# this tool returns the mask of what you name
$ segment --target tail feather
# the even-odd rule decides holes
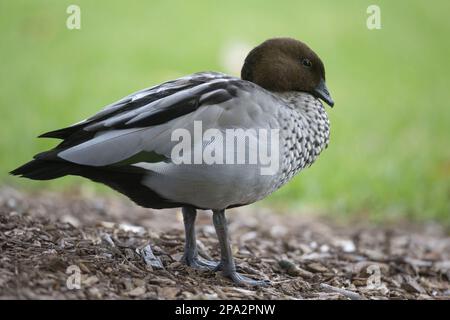
[[[96,182],[102,183],[119,192],[125,195],[139,205],[144,207],[157,209],[181,207],[183,204],[171,201],[160,196],[153,190],[142,184],[145,175],[150,174],[148,171],[135,167],[129,166],[119,167],[93,167],[76,164],[64,161],[47,160],[35,159],[10,172],[10,174],[36,180],[49,180],[54,179],[68,175],[74,175],[84,177]]]
[[[49,180],[65,176],[65,175],[72,174],[71,166],[69,166],[65,163],[56,161],[48,161],[35,159],[21,166],[10,172],[10,174],[18,176],[24,177],[35,180]]]

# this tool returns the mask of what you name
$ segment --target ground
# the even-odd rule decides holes
[[[450,299],[450,239],[448,231],[437,224],[417,225],[400,224],[388,227],[370,226],[361,222],[346,225],[305,214],[283,213],[257,207],[237,208],[229,212],[230,229],[235,257],[241,271],[251,277],[271,279],[272,286],[260,288],[237,287],[217,273],[206,271],[196,271],[179,263],[183,247],[183,230],[179,210],[150,210],[141,208],[121,198],[86,194],[45,192],[26,193],[10,188],[1,188],[0,193],[0,298],[39,299],[114,299],[118,298],[145,299],[391,299]],[[217,241],[208,211],[199,214],[197,226],[200,253],[205,257],[218,259]]]

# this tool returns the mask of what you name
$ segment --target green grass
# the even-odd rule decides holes
[[[20,181],[7,175],[8,171],[28,160],[34,154],[53,145],[54,141],[34,138],[40,133],[71,124],[91,115],[105,105],[133,91],[179,76],[202,70],[224,71],[219,57],[224,45],[230,42],[239,41],[254,45],[272,36],[291,36],[307,42],[322,58],[326,65],[328,85],[336,102],[335,109],[328,109],[332,124],[331,144],[314,165],[268,199],[265,203],[294,207],[305,207],[345,216],[359,214],[375,220],[403,218],[435,219],[450,225],[450,61],[450,40],[449,1],[378,1],[374,1],[381,6],[382,30],[371,31],[366,28],[366,9],[373,1],[166,1],[59,1],[0,1],[0,37],[1,41],[0,104],[1,111],[0,142],[0,179],[5,183],[13,183],[32,188],[59,188],[87,182],[74,178],[66,178],[53,182]],[[74,3],[81,7],[82,30],[71,31],[65,27],[67,6]]]

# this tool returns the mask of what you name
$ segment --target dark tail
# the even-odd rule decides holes
[[[34,180],[47,180],[54,179],[68,175],[73,173],[73,167],[64,162],[58,161],[51,161],[41,160],[35,159],[21,166],[10,172],[10,174],[14,175],[28,178]]]
[[[47,160],[35,159],[10,172],[10,174],[28,178],[35,180],[47,180],[54,179],[68,175],[74,175],[84,177],[96,182],[102,183],[125,195],[139,205],[145,207],[158,209],[180,207],[182,204],[169,201],[163,198],[142,183],[145,175],[149,174],[149,172],[139,168],[130,166],[119,167],[93,167],[81,165],[63,161]]]

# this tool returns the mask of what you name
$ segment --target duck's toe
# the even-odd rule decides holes
[[[258,280],[250,278],[240,274],[235,271],[234,272],[230,272],[228,273],[224,272],[224,275],[229,278],[236,284],[240,285],[253,286],[267,286],[271,284],[272,283],[268,280]]]
[[[218,262],[213,261],[204,259],[197,255],[198,256],[196,256],[192,258],[188,258],[184,255],[181,259],[181,262],[190,267],[195,269],[202,270],[214,271],[218,268],[219,264]]]

